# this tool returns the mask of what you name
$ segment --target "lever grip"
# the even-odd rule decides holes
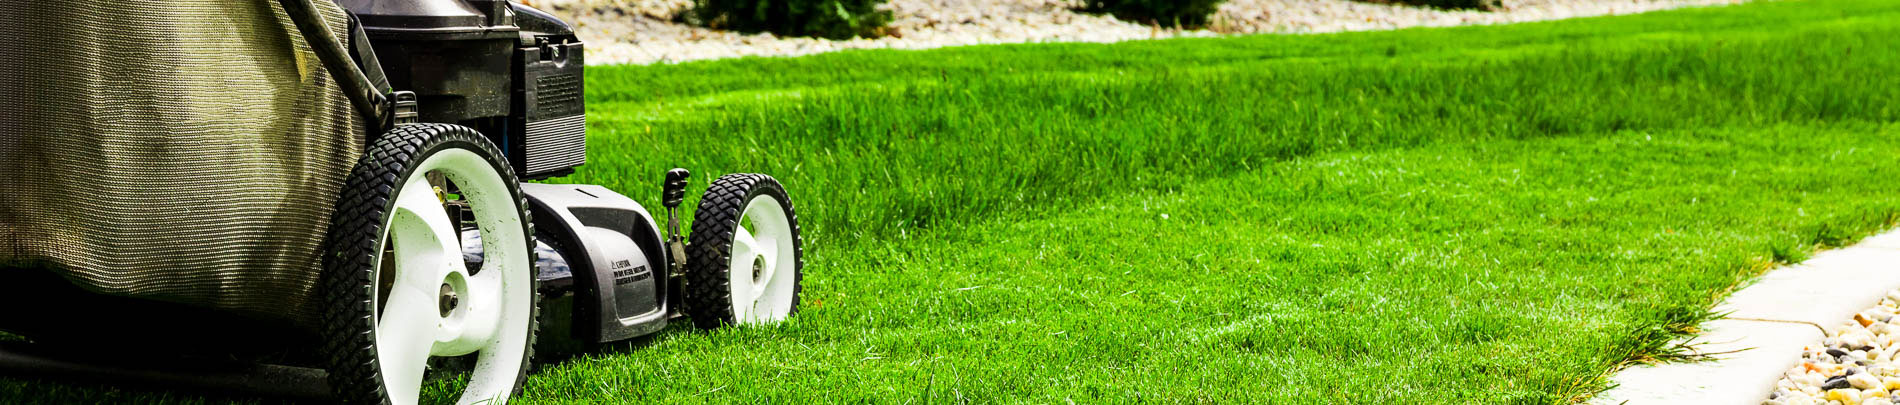
[[[675,168],[668,171],[665,176],[665,180],[663,186],[663,205],[668,208],[676,208],[682,203],[685,198],[687,184],[690,177],[690,173],[687,169],[681,168]]]

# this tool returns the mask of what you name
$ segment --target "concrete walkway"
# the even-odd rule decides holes
[[[1714,310],[1729,313],[1727,318],[1702,324],[1704,333],[1690,340],[1695,352],[1713,354],[1715,361],[1631,367],[1613,376],[1613,388],[1588,402],[1594,404],[1758,404],[1765,400],[1785,371],[1796,365],[1805,346],[1817,343],[1861,310],[1876,305],[1887,291],[1900,287],[1900,229],[1865,239],[1855,246],[1823,252],[1802,263],[1773,270],[1753,284],[1733,294]]]

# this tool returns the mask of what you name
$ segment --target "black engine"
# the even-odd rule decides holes
[[[517,173],[524,181],[564,175],[585,162],[584,69],[583,45],[570,25],[544,12],[522,4],[497,0],[338,0],[339,4],[354,14],[376,60],[358,64],[379,65],[389,87],[415,92],[420,121],[465,125],[489,136],[507,155]]]

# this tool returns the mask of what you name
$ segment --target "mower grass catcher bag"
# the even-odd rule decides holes
[[[0,295],[46,291],[49,285],[124,302],[197,309],[313,329],[317,312],[312,297],[320,267],[319,253],[342,182],[361,152],[362,132],[346,98],[276,0],[33,0],[0,6],[0,106],[0,290]],[[0,330],[19,330],[20,318],[65,319],[73,325],[127,320],[129,311],[72,314],[72,307],[50,303],[0,310]],[[347,15],[330,1],[316,1],[333,32],[346,32]],[[53,280],[44,285],[19,280]]]

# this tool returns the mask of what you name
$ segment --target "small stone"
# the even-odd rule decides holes
[[[1814,405],[1814,401],[1811,396],[1796,394],[1797,395],[1792,395],[1788,398],[1784,400],[1785,405]]]
[[[1825,351],[1825,353],[1831,356],[1837,357],[1841,357],[1845,356],[1849,353],[1840,349],[1834,348],[1830,348]]]
[[[1854,314],[1853,320],[1863,327],[1867,327],[1873,324],[1874,322],[1873,320],[1862,314]]]
[[[1857,331],[1853,333],[1844,334],[1841,338],[1841,342],[1844,347],[1855,348],[1860,348],[1872,346],[1873,342],[1873,338],[1868,333]]]
[[[1872,390],[1881,388],[1883,385],[1881,380],[1869,374],[1862,373],[1860,374],[1854,374],[1846,376],[1845,380],[1857,389],[1864,390]]]
[[[1847,388],[1851,387],[1853,385],[1847,380],[1847,376],[1836,376],[1829,379],[1819,386],[1823,390],[1831,390]]]
[[[1824,383],[1830,376],[1843,375],[1843,366],[1838,364],[1823,364],[1821,372],[1811,373],[1809,380],[1813,382],[1817,386]]]
[[[1865,390],[1861,391],[1863,401],[1875,398],[1886,398],[1890,393],[1884,390],[1876,388],[1872,390]]]
[[[1858,404],[1862,401],[1861,393],[1857,390],[1848,388],[1842,389],[1833,389],[1827,391],[1827,399],[1841,402],[1847,404]]]
[[[1900,390],[1900,377],[1887,377],[1882,380],[1884,388],[1890,391],[1896,390]]]

